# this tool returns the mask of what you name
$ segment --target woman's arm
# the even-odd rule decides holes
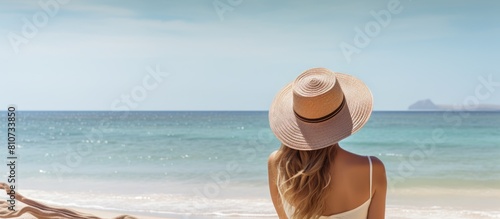
[[[373,165],[373,186],[374,192],[369,209],[368,215],[368,219],[381,219],[385,218],[385,211],[387,186],[387,182],[385,168],[382,162],[376,157],[372,157]]]
[[[276,151],[275,151],[269,156],[268,163],[268,177],[270,193],[272,200],[273,203],[279,218],[282,219],[288,219],[285,212],[284,212],[283,208],[276,181],[277,179],[277,164],[275,158]]]

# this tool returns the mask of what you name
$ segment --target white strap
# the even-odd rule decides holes
[[[370,198],[371,200],[372,192],[372,163],[371,158],[369,155],[368,158],[370,166]]]

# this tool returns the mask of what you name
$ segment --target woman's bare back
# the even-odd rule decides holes
[[[375,157],[371,157],[372,167],[372,190],[370,195],[370,163],[367,157],[351,153],[343,149],[335,144],[336,150],[335,155],[331,163],[330,173],[331,177],[331,182],[325,190],[326,194],[324,211],[322,215],[328,216],[346,212],[354,209],[364,204],[370,199],[368,214],[368,218],[383,218],[385,214],[386,179],[384,166],[380,160]],[[275,205],[276,209],[283,209],[281,203],[280,197],[272,197]],[[280,218],[286,218],[284,211],[277,210]],[[273,188],[271,188],[271,196],[279,195],[277,192],[273,195]],[[270,157],[270,162],[272,162],[273,153]],[[270,187],[272,186],[270,178]]]

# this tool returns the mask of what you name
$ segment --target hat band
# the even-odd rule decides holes
[[[318,123],[323,122],[330,119],[339,113],[343,108],[345,104],[345,97],[343,97],[343,99],[340,105],[337,109],[325,116],[319,118],[313,119],[306,118],[302,116],[301,116],[296,112],[294,111],[295,114],[297,118],[305,122],[310,123]]]

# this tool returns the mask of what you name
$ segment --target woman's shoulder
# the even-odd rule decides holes
[[[269,155],[268,162],[268,172],[270,179],[275,179],[277,172],[277,167],[278,165],[277,158],[276,154],[277,156],[278,151],[274,151]]]
[[[387,186],[386,172],[385,167],[382,161],[378,157],[374,156],[367,156],[355,154],[349,152],[346,160],[350,160],[349,166],[352,168],[353,172],[356,177],[360,177],[362,178],[364,174],[359,174],[366,171],[370,164],[368,157],[370,158],[372,167],[372,183],[374,190],[385,191]]]
[[[382,161],[378,158],[374,156],[370,156],[372,162],[373,170],[373,184],[375,188],[379,190],[382,189],[385,191],[387,187],[387,180],[385,167]]]
[[[268,158],[268,166],[269,168],[273,168],[274,169],[276,167],[277,163],[277,156],[278,150],[271,152]]]
[[[383,162],[378,158],[376,156],[372,156],[360,155],[347,151],[344,152],[347,152],[347,160],[354,163],[364,165],[362,166],[367,165],[369,164],[368,160],[368,156],[369,157],[374,168],[384,168]]]
[[[275,159],[275,157],[278,152],[278,150],[274,150],[276,151],[271,152],[269,156],[269,159]]]
[[[371,160],[371,162],[373,166],[374,170],[383,170],[384,173],[385,171],[385,167],[383,163],[378,157],[374,156],[369,156]]]
[[[348,166],[351,166],[352,168],[359,169],[364,169],[370,165],[370,163],[368,159],[369,156],[370,158],[373,172],[373,177],[374,179],[378,181],[382,181],[383,180],[378,180],[376,179],[380,179],[385,178],[386,174],[385,173],[385,167],[383,163],[380,159],[375,156],[370,156],[360,155],[345,151],[347,152],[347,156],[345,157],[344,161],[348,162]]]
[[[276,156],[278,152],[278,150],[274,150],[276,151],[271,152],[268,158],[268,163],[271,162],[276,162],[276,157],[278,156]]]
[[[353,157],[351,157],[358,165],[359,168],[360,166],[364,169],[371,164],[368,160],[368,156],[369,157],[371,162],[372,168],[372,175],[373,185],[375,189],[385,189],[387,185],[386,172],[385,167],[383,163],[378,157],[374,156],[369,156],[359,155],[351,153]]]

